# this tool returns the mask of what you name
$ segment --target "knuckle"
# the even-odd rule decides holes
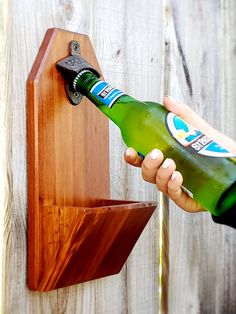
[[[169,197],[174,201],[177,201],[180,197],[182,193],[181,192],[181,186],[174,184],[173,183],[169,181],[167,185],[167,189]]]
[[[177,192],[177,189],[172,186],[169,184],[167,186],[168,192],[169,194],[173,194]]]
[[[167,189],[167,187],[165,183],[157,179],[157,176],[156,178],[156,185],[157,189],[161,192],[166,193]]]
[[[144,172],[149,170],[150,169],[150,165],[148,164],[146,160],[144,160],[142,164],[142,171]]]
[[[157,189],[161,192],[166,195],[169,194],[167,192],[167,188],[163,186],[158,186],[157,184]]]
[[[167,186],[168,194],[169,194],[171,199],[174,200],[177,198],[178,194],[178,189],[174,188],[176,189],[170,188],[172,187]]]
[[[145,175],[145,174],[142,173],[142,179],[145,181],[147,181],[147,179]]]
[[[157,171],[156,177],[156,181],[160,184],[165,180],[166,180],[166,174],[163,170],[162,172],[160,169]]]
[[[164,184],[164,182],[163,178],[160,173],[160,171],[158,171],[156,175],[156,185],[161,188]]]
[[[150,178],[143,170],[142,172],[142,177],[144,181],[150,182]]]
[[[151,175],[151,176],[155,175],[155,174],[157,170],[157,165],[154,164],[146,161],[146,162],[144,161],[141,166],[142,168],[142,172],[147,175]]]
[[[142,177],[144,181],[154,184],[156,184],[155,176],[155,172],[148,172],[142,171]]]

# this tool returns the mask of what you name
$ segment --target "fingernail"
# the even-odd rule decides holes
[[[129,148],[127,149],[125,154],[127,155],[125,156],[131,156],[133,152],[132,148]]]
[[[150,158],[154,160],[157,159],[160,154],[160,151],[157,149],[153,149],[151,153],[150,154]]]
[[[171,101],[176,103],[177,102],[172,96],[166,95],[164,96],[168,98],[171,100]]]
[[[166,159],[162,165],[162,168],[166,169],[167,168],[170,166],[170,160],[168,159]]]
[[[175,170],[172,174],[171,179],[172,180],[174,181],[176,179],[176,175],[177,177]]]

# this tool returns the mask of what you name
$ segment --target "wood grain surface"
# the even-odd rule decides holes
[[[25,83],[46,30],[51,27],[58,27],[89,35],[104,76],[109,82],[138,99],[161,101],[163,93],[170,94],[178,100],[187,103],[212,124],[235,139],[235,129],[236,111],[234,104],[236,99],[235,78],[236,69],[235,50],[236,4],[234,0],[168,0],[137,0],[79,1],[75,0],[51,1],[41,0],[36,2],[24,0],[20,1],[12,0],[7,4],[7,13],[4,10],[6,35],[0,45],[4,45],[5,69],[1,75],[4,97],[4,106],[0,109],[6,114],[0,131],[6,144],[5,152],[7,157],[3,169],[7,180],[1,188],[7,192],[0,222],[4,229],[3,248],[4,283],[2,313],[49,313],[154,314],[159,312],[158,267],[159,255],[158,248],[159,224],[157,211],[137,243],[125,266],[119,275],[45,293],[33,292],[29,291],[26,285],[26,215],[27,211],[26,168],[26,102]],[[180,314],[199,313],[236,313],[236,292],[235,268],[236,252],[235,230],[214,224],[209,214],[188,215],[170,203],[169,213],[165,210],[165,239],[169,239],[169,247],[165,247],[165,256],[169,255],[169,267],[165,268],[165,303],[162,313]],[[127,199],[154,200],[158,198],[156,188],[142,181],[139,169],[130,167],[123,162],[122,157],[125,147],[120,137],[119,130],[110,122],[110,173],[111,197],[115,199]],[[168,201],[162,204],[167,209]]]
[[[108,119],[91,103],[84,97],[78,106],[72,106],[67,98],[64,87],[64,80],[55,66],[58,61],[68,56],[69,43],[73,40],[79,41],[81,48],[81,56],[101,73],[88,36],[66,31],[56,28],[52,28],[47,31],[27,81],[27,152],[28,174],[28,285],[32,290],[47,291],[115,274],[121,270],[133,247],[154,211],[156,204],[152,203],[109,200],[110,192],[109,156],[108,135]]]
[[[168,45],[169,49],[167,56],[169,60],[166,72],[168,77],[167,92],[179,101],[187,103],[211,124],[236,140],[236,130],[235,126],[236,116],[235,103],[236,99],[235,86],[236,61],[235,50],[236,5],[235,1],[200,1],[171,1],[172,5],[167,15],[169,23],[168,31],[169,35]],[[192,313],[236,313],[236,301],[235,297],[236,283],[234,274],[236,267],[236,232],[232,228],[215,224],[208,213],[193,215],[182,212],[170,202],[169,220],[169,313],[173,314]]]
[[[110,201],[111,205],[107,206],[109,202],[104,201],[99,204],[105,206],[87,208],[58,206],[43,206],[42,211],[44,215],[41,227],[46,236],[41,235],[37,248],[41,254],[39,274],[39,281],[33,289],[44,291],[60,288],[99,278],[116,274],[120,272],[133,247],[151,216],[156,206],[150,203],[134,203],[122,202],[125,204],[118,204],[120,202]]]
[[[46,30],[51,27],[65,28],[72,31],[89,35],[104,76],[108,82],[140,98],[149,99],[159,99],[161,88],[162,47],[158,42],[162,36],[162,6],[154,1],[151,7],[146,7],[146,1],[140,1],[138,7],[136,2],[92,1],[55,1],[23,2],[13,1],[9,4],[7,20],[7,71],[3,78],[6,87],[7,133],[3,135],[8,139],[8,182],[10,189],[4,213],[4,243],[5,247],[4,264],[5,265],[3,313],[82,313],[138,313],[155,313],[158,306],[158,267],[157,232],[158,220],[157,213],[153,217],[137,243],[126,264],[120,274],[103,279],[45,293],[33,292],[28,289],[26,283],[26,255],[27,251],[26,226],[27,219],[26,142],[26,81]],[[143,201],[159,199],[155,187],[149,185],[142,180],[139,169],[134,169],[123,162],[123,155],[125,148],[117,128],[110,122],[110,155],[111,199],[137,199]],[[137,88],[136,77],[141,77],[142,72],[145,78],[142,84],[142,90]],[[145,35],[140,42],[140,33],[145,29]],[[136,50],[134,56],[133,49],[134,45]]]

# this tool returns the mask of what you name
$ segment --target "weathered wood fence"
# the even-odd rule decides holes
[[[125,147],[115,126],[110,122],[110,153],[112,198],[150,200],[159,200],[159,207],[140,238],[121,273],[114,276],[46,293],[31,292],[26,285],[26,228],[27,224],[26,153],[26,80],[46,30],[51,27],[57,27],[89,35],[105,78],[114,85],[139,99],[161,101],[164,94],[170,94],[178,100],[187,103],[214,126],[236,139],[236,2],[232,0],[182,0],[178,1],[152,0],[97,0],[76,1],[72,0],[7,1],[1,0],[0,12],[1,34],[0,52],[1,60],[1,85],[0,130],[1,158],[0,184],[1,198],[0,222],[2,297],[2,313],[34,313],[123,314],[127,313],[140,314],[169,313],[173,314],[206,313],[236,313],[236,231],[213,223],[209,214],[186,214],[158,195],[155,187],[141,180],[140,170],[126,165],[122,158]],[[161,233],[163,237],[163,265],[159,265],[160,239]],[[163,223],[159,218],[159,212],[163,214]],[[159,283],[159,273],[163,276]]]

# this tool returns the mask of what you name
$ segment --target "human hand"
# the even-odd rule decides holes
[[[156,148],[146,155],[145,159],[143,160],[139,157],[134,149],[130,147],[126,151],[124,157],[125,161],[130,164],[137,167],[141,167],[143,179],[148,182],[156,184],[157,188],[167,196],[168,196],[182,209],[189,212],[195,212],[206,211],[200,204],[184,192],[182,188],[183,178],[181,173],[177,171],[175,161],[169,158],[165,158],[162,152]],[[225,135],[216,130],[200,117],[189,107],[187,105],[178,103],[170,97],[164,97],[163,103],[166,109],[174,113],[179,116],[191,125],[236,155],[236,143]]]

